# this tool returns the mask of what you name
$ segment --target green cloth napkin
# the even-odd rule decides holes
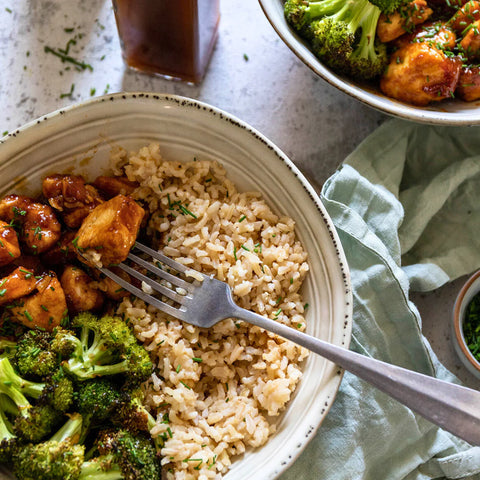
[[[357,148],[323,187],[322,199],[337,228],[351,271],[354,302],[353,330],[351,348],[366,355],[456,383],[457,379],[440,364],[421,332],[421,320],[417,309],[409,299],[409,290],[428,291],[480,267],[480,129],[424,126],[393,119],[382,125]],[[332,408],[315,437],[295,464],[282,476],[282,480],[330,479],[367,480],[459,478],[480,479],[480,448],[471,446],[437,427],[394,400],[347,372]]]

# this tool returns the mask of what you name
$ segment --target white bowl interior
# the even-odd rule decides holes
[[[317,195],[298,170],[276,147],[246,124],[209,106],[179,97],[148,94],[117,94],[48,115],[15,132],[0,144],[0,194],[11,192],[35,194],[40,193],[42,177],[50,173],[76,172],[90,179],[108,170],[108,155],[113,145],[121,145],[128,149],[136,149],[152,141],[159,141],[164,158],[183,160],[197,158],[218,160],[225,166],[229,175],[241,190],[259,190],[277,213],[284,213],[295,219],[298,234],[308,253],[311,270],[304,291],[305,300],[310,304],[307,316],[309,334],[348,348],[351,332],[351,296],[349,272],[335,229]],[[247,453],[234,464],[225,478],[229,480],[249,478],[274,478],[291,464],[317,429],[331,405],[342,378],[342,370],[318,356],[312,354],[306,362],[303,378],[285,413],[279,418],[277,432],[264,447]]]
[[[308,46],[289,26],[285,19],[283,11],[284,0],[258,0],[267,18],[279,36],[286,44],[305,64],[326,81],[340,90],[367,105],[388,114],[423,123],[445,125],[474,125],[480,123],[480,101],[468,102],[463,102],[459,100],[443,101],[427,107],[418,107],[399,102],[382,94],[380,90],[370,86],[366,86],[340,75],[336,74],[322,64],[320,60],[312,53]]]

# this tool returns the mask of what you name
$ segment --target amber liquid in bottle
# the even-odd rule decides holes
[[[200,82],[204,75],[216,40],[219,20],[219,0],[112,0],[124,59],[129,66],[140,71],[171,77],[194,83]]]

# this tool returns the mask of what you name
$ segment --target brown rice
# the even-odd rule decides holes
[[[242,454],[248,447],[261,447],[275,430],[275,419],[286,406],[302,374],[301,362],[308,355],[305,349],[261,329],[234,319],[228,319],[207,330],[185,324],[136,300],[126,298],[118,309],[132,321],[136,335],[150,352],[158,369],[146,386],[148,404],[156,413],[157,422],[151,434],[163,437],[162,461],[169,479],[183,480],[220,478],[228,469],[235,456]],[[111,153],[115,174],[124,174],[141,184],[133,196],[143,202],[150,213],[148,232],[158,243],[163,252],[185,265],[228,282],[239,305],[300,330],[305,330],[304,305],[299,291],[308,269],[306,252],[295,237],[293,220],[273,213],[257,192],[239,193],[226,175],[224,168],[216,162],[195,159],[182,163],[162,159],[158,144],[152,144],[132,154],[117,148]]]

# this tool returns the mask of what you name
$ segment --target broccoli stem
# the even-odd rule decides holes
[[[46,383],[39,383],[26,380],[21,377],[17,374],[8,358],[4,357],[0,359],[0,380],[1,378],[0,388],[8,388],[7,392],[4,392],[14,400],[8,392],[9,390],[14,395],[13,390],[17,390],[21,394],[25,394],[34,398],[38,399],[42,393]],[[20,397],[16,397],[20,400]]]
[[[338,11],[344,4],[345,6],[345,0],[323,0],[318,2],[310,2],[308,7],[306,9],[309,13],[309,15],[312,20],[316,18],[322,17],[327,15],[331,15]]]
[[[345,22],[348,26],[349,31],[354,35],[362,24],[362,22],[368,13],[370,4],[369,4],[368,0],[356,0],[353,2],[343,0],[343,6],[337,12],[330,16],[333,19],[340,22]]]
[[[0,407],[0,442],[4,440],[10,440],[16,438],[16,436],[14,435],[9,427],[9,423],[4,411]]]
[[[88,365],[88,362],[83,363],[71,359],[66,366],[67,370],[78,377],[81,380],[90,379],[99,376],[110,375],[114,375],[127,372],[129,368],[129,363],[125,360],[112,365]]]
[[[17,344],[16,342],[12,341],[3,338],[1,339],[0,340],[0,351],[3,351],[2,355],[4,355],[10,358],[14,355],[16,346]]]
[[[365,4],[363,8],[364,12],[363,18],[366,20],[362,24],[362,33],[358,44],[352,55],[354,57],[366,58],[371,59],[375,59],[376,55],[375,48],[375,37],[377,24],[381,13],[379,9],[365,0],[363,0]]]
[[[124,478],[119,466],[115,461],[113,455],[108,454],[83,463],[82,466],[80,475],[77,480],[120,480]]]
[[[76,413],[70,415],[70,418],[66,422],[50,439],[50,441],[62,442],[68,440],[75,444],[77,443],[82,429],[83,419],[81,415]]]
[[[112,365],[101,365],[101,363],[110,361],[112,357],[110,349],[100,335],[94,332],[92,344],[87,348],[91,336],[90,334],[91,330],[86,327],[81,329],[80,338],[80,348],[77,347],[75,352],[66,364],[66,369],[81,379],[89,379],[98,376],[109,375],[113,375],[126,372],[129,368],[128,362],[125,360]]]

